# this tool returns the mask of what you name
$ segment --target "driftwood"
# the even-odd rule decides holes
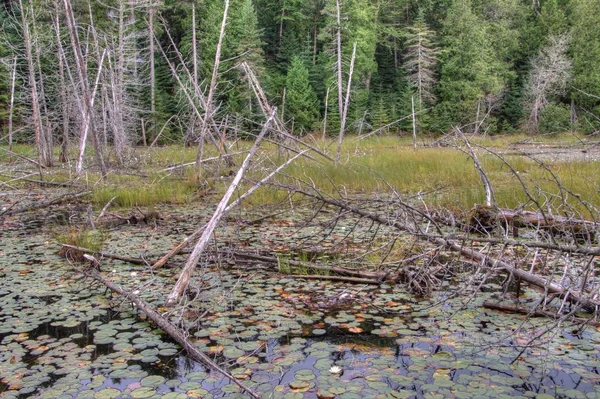
[[[578,305],[587,310],[595,312],[600,308],[600,302],[589,298],[582,294],[572,291],[560,284],[526,271],[519,269],[513,265],[492,256],[488,256],[464,246],[450,237],[430,234],[417,230],[415,227],[396,220],[392,220],[385,216],[371,213],[337,200],[296,188],[286,187],[287,189],[295,192],[321,201],[325,203],[348,211],[381,224],[393,227],[400,231],[408,232],[418,238],[446,248],[461,255],[466,258],[476,261],[481,264],[497,270],[505,272],[512,275],[516,278],[545,290],[549,294],[555,294],[564,298],[571,303]]]
[[[138,309],[145,314],[162,329],[166,333],[174,340],[181,345],[191,358],[202,363],[209,368],[219,373],[233,382],[252,397],[259,399],[260,396],[233,377],[230,373],[223,369],[196,347],[193,343],[188,340],[187,334],[161,315],[147,303],[134,294],[125,290],[118,285],[104,278],[96,270],[89,270],[84,273],[95,280],[100,282],[114,292],[126,298],[130,301],[135,304]]]
[[[58,197],[48,201],[40,202],[12,210],[8,210],[0,215],[1,216],[8,216],[12,215],[31,211],[59,204],[79,198],[83,197],[91,193],[91,191],[78,192],[80,193],[62,195]]]
[[[74,251],[78,252],[83,253],[93,254],[101,258],[106,258],[110,259],[119,260],[133,264],[148,265],[148,263],[145,259],[141,258],[137,258],[108,253],[107,252],[97,251],[82,247],[65,244],[61,244],[63,248]]]
[[[483,307],[494,310],[510,313],[514,313],[521,314],[529,316],[534,316],[545,317],[553,319],[558,319],[562,316],[556,313],[539,309],[530,309],[522,307],[513,306],[502,304],[497,303],[489,301],[485,301],[483,304]],[[578,324],[585,324],[590,325],[596,327],[600,327],[600,322],[594,320],[578,317],[573,316],[569,317],[570,322],[571,321]]]
[[[373,272],[357,270],[343,267],[329,266],[318,265],[310,262],[291,260],[286,259],[285,262],[291,266],[308,268],[314,270],[318,270],[332,272],[338,274],[357,277],[365,279],[371,279],[375,281],[381,281],[387,277],[388,273],[380,272]],[[277,257],[253,254],[236,251],[227,251],[227,253],[240,258],[250,259],[268,263],[277,264],[281,261]]]
[[[467,227],[469,231],[474,232],[489,233],[501,226],[506,230],[511,230],[514,237],[518,237],[518,228],[531,228],[543,230],[553,235],[570,235],[578,241],[583,241],[590,242],[594,240],[600,224],[590,221],[560,216],[546,215],[538,212],[526,211],[516,211],[508,209],[497,208],[489,206],[477,205],[470,214]]]
[[[285,277],[304,279],[311,280],[322,280],[333,281],[346,282],[358,284],[371,284],[380,285],[381,281],[365,278],[352,277],[336,276],[312,275],[289,275]]]

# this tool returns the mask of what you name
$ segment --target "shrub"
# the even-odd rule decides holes
[[[549,104],[542,110],[538,126],[539,132],[543,134],[556,134],[570,130],[570,121],[571,113],[569,108],[563,105]]]

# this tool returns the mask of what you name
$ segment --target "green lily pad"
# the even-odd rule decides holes
[[[137,399],[149,398],[155,395],[157,393],[156,392],[153,388],[149,387],[142,387],[132,391],[130,395],[132,398]]]
[[[113,399],[118,397],[121,395],[121,391],[117,389],[113,388],[107,388],[96,392],[94,395],[94,399]]]

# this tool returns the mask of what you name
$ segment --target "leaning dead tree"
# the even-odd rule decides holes
[[[178,303],[189,283],[189,281],[204,250],[209,242],[218,223],[224,214],[226,207],[241,181],[250,164],[250,162],[258,149],[265,135],[269,130],[270,123],[274,116],[274,112],[265,123],[253,146],[250,150],[226,192],[217,206],[217,208],[201,235],[186,263],[176,283],[166,301],[166,306],[173,306]]]
[[[520,265],[503,259],[502,253],[485,252],[479,251],[473,248],[470,243],[479,239],[463,235],[457,237],[455,232],[446,232],[443,226],[437,224],[433,216],[426,211],[419,209],[404,202],[398,198],[393,202],[395,211],[393,215],[371,212],[352,204],[350,200],[346,198],[339,199],[326,195],[315,187],[310,185],[301,186],[279,185],[281,189],[308,197],[327,205],[392,228],[402,233],[407,234],[421,241],[430,243],[438,247],[458,254],[463,258],[484,266],[495,273],[504,272],[512,278],[539,288],[545,295],[545,300],[539,305],[546,305],[554,298],[562,298],[563,301],[592,312],[600,311],[600,302],[595,296],[595,292],[600,286],[600,281],[590,284],[589,268],[583,268],[579,274],[568,277],[577,279],[577,283],[573,284],[565,278],[556,278],[556,276],[543,276],[521,268]],[[569,254],[567,247],[556,246],[552,249]],[[564,265],[563,274],[567,274],[573,265]],[[433,232],[429,232],[425,225],[434,226]],[[503,240],[499,239],[495,242],[502,248]]]

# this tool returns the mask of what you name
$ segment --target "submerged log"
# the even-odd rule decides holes
[[[545,310],[537,309],[531,309],[523,307],[512,306],[489,301],[485,301],[482,306],[488,309],[511,313],[521,314],[529,316],[541,317],[545,317],[553,319],[558,319],[569,315],[560,315],[556,313]],[[587,324],[596,327],[600,327],[600,322],[595,320],[579,317],[571,316],[567,319],[578,324]]]
[[[122,287],[104,278],[95,270],[87,270],[84,274],[103,284],[112,291],[126,298],[136,305],[137,309],[144,313],[152,320],[166,333],[174,340],[181,345],[191,358],[203,364],[209,368],[219,373],[241,388],[245,392],[254,398],[259,399],[260,396],[237,380],[235,377],[215,363],[215,362],[202,352],[188,339],[187,334],[161,315],[148,304],[136,295],[123,289]]]
[[[475,232],[488,234],[501,227],[506,231],[510,231],[514,237],[518,237],[518,228],[528,228],[545,231],[554,236],[570,236],[579,242],[594,242],[600,224],[595,222],[579,219],[544,214],[540,212],[524,211],[518,211],[482,205],[476,205],[470,214],[467,222],[466,229],[470,232]]]

